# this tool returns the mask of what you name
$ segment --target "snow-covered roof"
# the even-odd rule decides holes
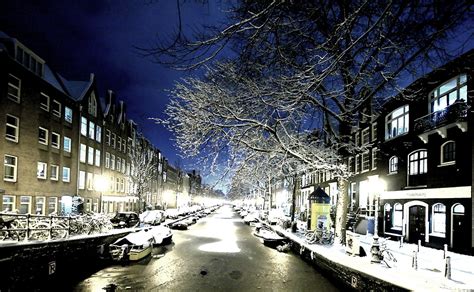
[[[69,94],[63,90],[65,89],[61,86],[61,85],[59,80],[58,80],[56,76],[52,71],[50,67],[46,64],[44,66],[44,74],[43,79],[60,91],[66,94]]]
[[[78,101],[82,100],[83,97],[85,93],[88,89],[91,84],[91,81],[70,81],[65,79],[64,77],[60,76],[61,79],[64,85],[68,91],[70,96],[75,100]]]

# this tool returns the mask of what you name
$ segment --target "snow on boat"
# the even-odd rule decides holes
[[[265,246],[274,247],[274,248],[285,243],[285,238],[281,236],[280,236],[275,232],[264,225],[260,225],[262,226],[257,226],[254,233],[253,234],[258,237],[262,239],[263,243]]]
[[[155,239],[152,233],[148,233],[147,231],[141,231],[137,232],[131,233],[117,240],[109,246],[110,255],[113,260],[119,261],[123,261],[127,260],[132,261],[137,261],[147,256],[151,253],[153,243]]]
[[[154,240],[153,244],[156,245],[166,245],[171,244],[172,238],[172,232],[170,228],[163,226],[157,226],[147,230],[147,232],[151,234],[153,236]]]

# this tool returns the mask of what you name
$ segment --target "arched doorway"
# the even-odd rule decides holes
[[[419,239],[423,243],[429,241],[428,236],[428,215],[427,210],[429,205],[420,201],[412,201],[404,204],[404,216],[404,220],[406,228],[407,228],[406,233],[408,242],[417,243]]]
[[[451,219],[451,240],[450,245],[452,249],[457,251],[461,251],[468,248],[468,241],[465,237],[466,228],[467,228],[465,220],[465,209],[463,205],[459,203],[457,203],[452,206]]]

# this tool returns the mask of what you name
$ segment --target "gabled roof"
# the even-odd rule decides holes
[[[93,76],[90,77],[92,78],[88,81],[70,81],[58,74],[58,75],[65,87],[68,93],[74,100],[78,101],[82,100],[85,94],[92,84],[93,80]]]

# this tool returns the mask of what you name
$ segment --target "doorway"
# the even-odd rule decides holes
[[[425,236],[426,228],[425,221],[426,211],[426,207],[417,205],[409,207],[409,242],[416,243],[421,239],[421,243],[425,243]]]
[[[465,209],[463,205],[459,204],[455,204],[452,208],[452,233],[451,246],[454,251],[462,251],[467,250],[468,246],[469,240],[466,239],[466,230],[467,226],[465,220]]]

